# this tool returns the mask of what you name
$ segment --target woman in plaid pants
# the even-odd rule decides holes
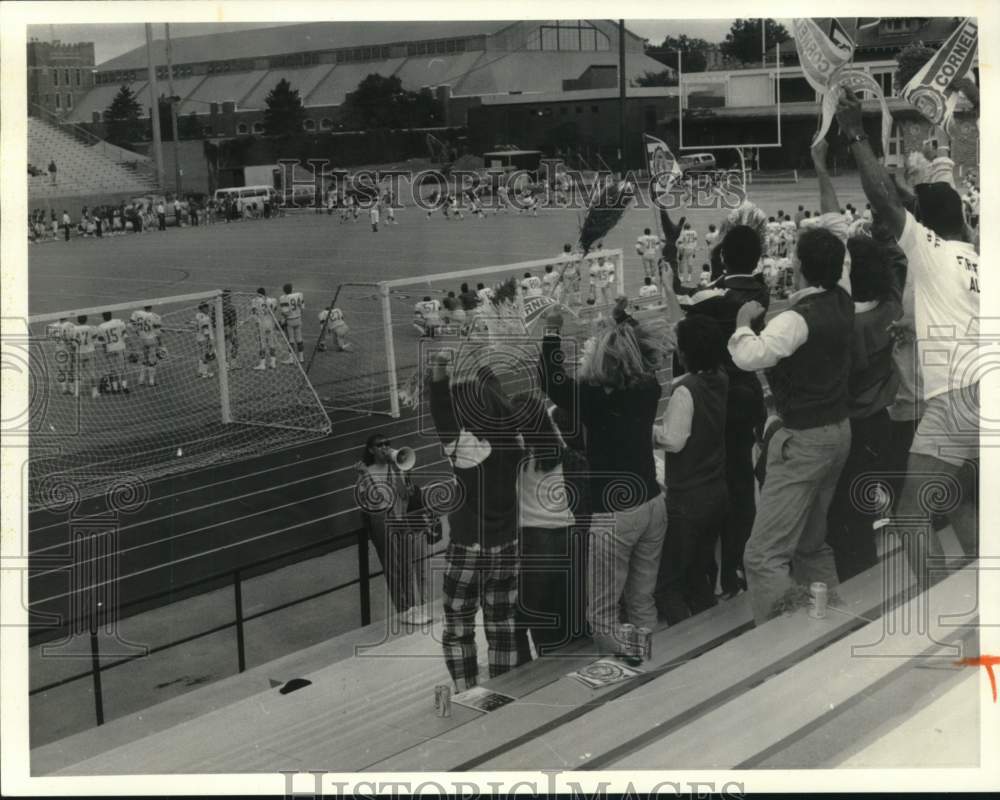
[[[518,665],[518,651],[515,633],[518,570],[517,553],[517,476],[522,450],[512,408],[495,374],[487,367],[475,368],[467,351],[455,369],[450,369],[451,356],[444,352],[437,355],[432,371],[429,393],[431,414],[446,454],[450,458],[457,483],[456,507],[449,513],[450,541],[446,551],[447,568],[443,580],[445,618],[442,641],[447,668],[459,692],[478,684],[478,665],[475,629],[477,611],[482,608],[489,651],[489,670],[491,679]]]

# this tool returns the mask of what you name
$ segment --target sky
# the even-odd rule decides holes
[[[140,24],[130,23],[118,25],[90,25],[84,24],[38,25],[29,26],[28,37],[48,41],[54,38],[66,43],[94,41],[95,45],[95,57],[97,65],[145,43],[144,27]],[[711,42],[723,41],[731,23],[732,19],[670,20],[626,20],[626,27],[634,33],[658,44],[668,33],[675,36],[685,33],[690,37],[699,37]],[[183,35],[196,35],[252,28],[273,27],[286,23],[270,22],[264,23],[190,23],[171,26],[172,37]],[[162,25],[154,24],[154,38],[161,38],[163,34]]]

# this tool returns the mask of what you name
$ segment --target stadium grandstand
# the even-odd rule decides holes
[[[116,198],[145,194],[156,189],[157,185],[146,156],[116,146],[95,137],[77,126],[56,124],[47,120],[40,114],[28,119],[28,162],[36,168],[33,173],[29,171],[29,197],[32,202],[43,201],[51,203],[64,198],[91,198],[91,202],[102,202]],[[53,173],[47,172],[47,166],[54,163],[58,169]]]

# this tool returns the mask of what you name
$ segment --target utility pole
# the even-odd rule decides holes
[[[162,145],[160,132],[159,99],[152,49],[153,40],[152,35],[152,27],[151,23],[145,23],[145,29],[147,52],[147,60],[148,78],[151,103],[151,113],[154,159],[158,184],[161,188],[163,184],[163,166]]]
[[[179,98],[175,95],[172,76],[172,48],[170,36],[170,23],[164,23],[165,33],[165,46],[167,66],[167,75],[170,106],[172,138],[173,142],[173,151],[175,178],[175,199],[179,199],[181,192],[181,170],[179,156],[177,109]]]
[[[624,19],[619,19],[619,26],[619,154],[618,165],[620,173],[623,177],[625,173],[626,110],[626,69],[625,46],[625,30]]]

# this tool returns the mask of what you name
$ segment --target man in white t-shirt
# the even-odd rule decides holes
[[[908,259],[908,280],[913,279],[915,328],[926,408],[911,445],[904,484],[895,514],[899,516],[927,519],[927,525],[910,526],[930,531],[930,514],[924,498],[931,481],[940,486],[942,474],[953,484],[959,500],[947,516],[967,556],[978,554],[976,483],[979,455],[979,377],[988,356],[988,345],[980,338],[978,323],[980,305],[979,256],[967,239],[959,194],[945,182],[915,186],[921,222],[905,209],[888,174],[873,153],[862,126],[860,99],[846,91],[838,106],[838,119],[857,163],[864,191],[875,215],[888,227]],[[940,551],[940,543],[931,535],[927,550],[932,554]]]

